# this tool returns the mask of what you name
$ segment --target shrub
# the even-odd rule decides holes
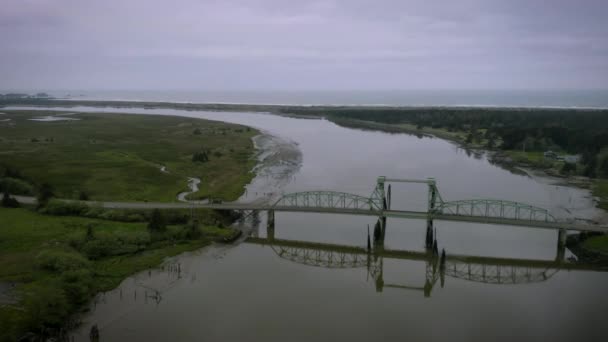
[[[57,272],[62,272],[70,270],[75,270],[89,267],[89,261],[79,254],[73,252],[53,250],[46,250],[39,253],[37,257],[37,263],[40,268],[50,271]]]
[[[99,234],[98,233],[95,239],[87,240],[86,239],[81,244],[79,248],[90,260],[97,260],[106,257],[119,255],[132,254],[143,250],[150,241],[149,235],[144,232],[138,232],[136,233],[129,233],[105,235]],[[78,241],[74,244],[78,245]]]
[[[157,233],[166,231],[166,223],[165,219],[163,215],[159,209],[154,209],[152,212],[151,216],[150,221],[147,227],[151,234],[152,233]]]
[[[86,269],[79,269],[77,270],[72,270],[64,272],[61,277],[62,287],[66,296],[73,305],[79,305],[87,302],[93,290],[93,279],[90,271]]]
[[[46,206],[48,202],[54,195],[52,187],[48,184],[47,183],[43,183],[39,188],[37,197],[38,205],[39,208]]]
[[[204,152],[197,152],[193,155],[192,160],[194,162],[206,162],[209,160],[208,157],[207,153],[203,151]]]
[[[81,190],[79,193],[79,200],[84,201],[88,201],[89,199],[89,197],[87,193],[86,192]]]
[[[4,192],[0,204],[2,207],[11,208],[16,208],[20,206],[18,201],[16,199],[9,196],[8,192]]]
[[[8,177],[3,177],[5,178],[0,178],[0,192],[8,192],[15,195],[32,195],[34,192],[33,187],[28,183],[20,179]]]
[[[89,208],[86,204],[80,202],[72,201],[69,202],[57,200],[49,200],[44,208],[39,211],[45,214],[51,215],[62,216],[80,216],[87,212]]]
[[[197,239],[201,237],[202,233],[199,227],[199,223],[197,219],[193,220],[183,227],[180,238],[191,240]]]
[[[46,284],[30,288],[25,298],[24,303],[25,310],[29,315],[29,326],[37,330],[47,327],[59,327],[63,325],[70,312],[70,307],[68,301],[60,284],[50,284]]]
[[[567,163],[564,163],[560,171],[561,174],[569,175],[571,172],[576,172],[576,164],[565,162]]]

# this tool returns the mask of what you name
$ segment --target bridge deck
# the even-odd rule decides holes
[[[224,210],[270,210],[288,212],[306,212],[374,216],[381,216],[412,219],[421,219],[426,220],[428,216],[427,212],[415,211],[388,210],[337,208],[313,207],[275,206],[266,204],[244,203],[224,203],[220,204],[198,203],[178,203],[142,202],[101,202],[85,201],[84,204],[111,209],[132,209],[136,210],[155,209],[189,209],[194,208]],[[562,222],[551,222],[528,220],[519,220],[506,218],[443,214],[433,214],[433,220],[503,225],[545,229],[565,229],[569,230],[601,232],[608,233],[608,226],[602,225],[590,225]],[[20,202],[34,204],[36,198],[15,196]]]

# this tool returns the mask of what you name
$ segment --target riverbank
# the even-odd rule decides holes
[[[199,227],[193,228],[187,224],[170,224],[164,233],[154,234],[148,231],[146,222],[135,222],[131,223],[69,216],[53,216],[40,214],[29,209],[0,209],[0,282],[10,284],[11,290],[2,295],[15,299],[0,306],[0,341],[13,341],[29,331],[42,336],[57,335],[74,313],[83,308],[96,293],[113,289],[125,278],[137,272],[155,267],[168,257],[204,247],[215,241],[230,241],[239,235],[233,228],[219,228],[230,224],[231,219],[209,214],[198,210],[197,215],[203,218]],[[210,224],[206,217],[215,217],[212,221],[219,222],[220,227]]]
[[[190,187],[189,195],[198,198],[218,198],[229,201],[238,199],[255,176],[256,155],[260,152],[254,142],[260,133],[250,127],[214,121],[179,117],[84,113],[69,113],[71,120],[62,120],[66,113],[19,110],[2,112],[10,120],[0,123],[0,187],[13,193],[36,196],[41,184],[49,184],[46,189],[58,197],[86,200],[159,201],[173,202],[185,189],[186,181],[192,175],[202,177],[201,186]],[[140,271],[156,267],[169,257],[204,247],[215,241],[225,243],[235,241],[240,235],[239,229],[227,228],[237,218],[209,210],[162,210],[168,227],[160,232],[152,232],[147,228],[152,216],[152,210],[137,213],[126,210],[107,210],[91,207],[85,214],[73,210],[78,208],[52,201],[38,212],[31,209],[0,209],[0,341],[15,341],[28,331],[37,336],[56,336],[76,323],[70,319],[77,311],[84,309],[94,294],[114,288],[124,279]],[[43,116],[57,119],[39,121],[35,119]]]
[[[596,200],[596,206],[601,209],[608,210],[608,179],[598,178],[594,179],[570,173],[564,174],[560,172],[564,162],[548,161],[543,158],[542,152],[523,152],[519,151],[491,149],[487,149],[488,139],[482,139],[472,142],[467,142],[467,133],[463,131],[451,131],[429,127],[419,127],[409,124],[388,124],[362,120],[334,118],[329,118],[332,122],[345,127],[367,130],[375,130],[390,133],[403,133],[415,135],[421,137],[434,137],[453,142],[461,148],[480,151],[487,153],[491,162],[507,169],[522,173],[516,169],[526,169],[541,172],[546,177],[553,178],[556,183],[561,183],[580,188],[590,190]],[[604,213],[593,220],[601,223],[608,223],[608,213]]]

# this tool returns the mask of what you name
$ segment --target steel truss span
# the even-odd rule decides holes
[[[471,282],[501,285],[529,284],[547,281],[560,270],[556,268],[543,268],[521,265],[502,265],[478,263],[455,260],[448,260],[444,268],[446,276]],[[379,258],[369,254],[354,253],[343,250],[320,249],[301,247],[290,247],[270,244],[271,249],[280,258],[299,264],[332,269],[369,268],[374,276],[380,270],[383,257]],[[436,267],[432,267],[432,279],[438,271]],[[438,261],[428,257],[427,263]],[[419,257],[413,259],[421,261]]]
[[[546,281],[559,271],[556,269],[550,269],[540,270],[536,268],[523,266],[501,265],[490,265],[454,262],[446,264],[445,270],[445,274],[450,277],[469,281],[490,284],[501,284],[505,285],[512,284],[522,284],[543,282]]]
[[[287,194],[283,196],[271,206],[285,208],[289,207],[298,208],[317,208],[340,209],[371,210],[378,210],[380,209],[375,202],[370,198],[358,195],[343,192],[327,191],[309,191],[305,192],[299,192]]]
[[[472,200],[462,200],[443,202],[435,209],[435,213],[450,215],[477,217],[497,218],[515,220],[537,222],[556,222],[556,219],[551,215],[547,209],[541,208],[518,202],[492,199],[474,199]]]
[[[271,247],[277,256],[295,263],[311,266],[333,269],[360,268],[369,266],[370,261],[369,256],[356,253],[350,253],[342,251],[336,251],[316,249],[306,248],[288,247],[271,245]]]

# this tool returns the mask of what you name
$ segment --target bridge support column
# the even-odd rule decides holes
[[[274,240],[275,230],[275,214],[274,210],[268,210],[267,213],[267,238],[270,240]]]
[[[428,217],[427,220],[426,236],[425,243],[425,248],[430,250],[433,246],[434,235],[433,232],[433,222],[432,218]]]
[[[567,236],[567,230],[565,229],[560,229],[558,232],[558,237],[557,250],[556,261],[563,261],[565,257],[565,253]]]
[[[380,293],[383,292],[384,285],[383,272],[383,260],[382,258],[378,261],[379,265],[379,269],[377,273],[375,275],[375,284],[376,292]]]
[[[379,217],[374,227],[373,237],[374,239],[374,247],[381,247],[384,245],[385,229],[386,219],[381,217]]]

